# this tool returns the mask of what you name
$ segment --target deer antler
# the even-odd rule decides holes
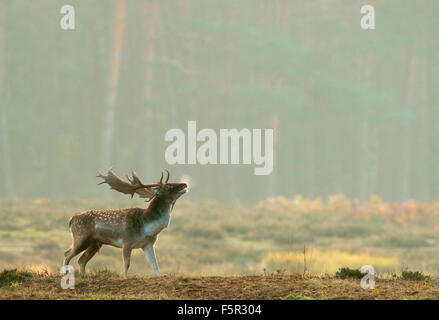
[[[168,170],[167,169],[163,169],[167,172],[167,177],[165,183],[165,184],[168,183],[170,176],[170,174]],[[158,185],[163,185],[163,172],[162,172],[160,180],[158,183]]]
[[[125,194],[130,194],[132,199],[135,192],[138,194],[140,198],[146,198],[150,200],[154,197],[154,193],[149,190],[149,188],[157,187],[160,185],[156,184],[144,185],[140,180],[134,171],[132,171],[132,176],[131,178],[127,176],[129,183],[120,179],[113,171],[111,167],[105,177],[101,172],[96,176],[105,180],[99,183],[100,184],[106,183],[111,187],[109,188]]]

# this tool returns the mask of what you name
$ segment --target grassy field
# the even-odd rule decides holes
[[[439,274],[439,203],[421,203],[413,201],[399,204],[384,202],[376,196],[364,203],[349,200],[340,195],[335,195],[324,200],[318,199],[305,199],[299,195],[290,199],[282,197],[265,200],[250,208],[239,204],[231,208],[214,202],[195,203],[182,201],[176,204],[170,226],[160,235],[156,248],[158,261],[162,274],[168,276],[160,280],[149,278],[153,273],[141,250],[134,251],[129,274],[142,282],[174,281],[180,277],[229,276],[245,276],[242,281],[277,281],[305,273],[311,286],[317,285],[318,279],[327,279],[322,285],[336,286],[338,280],[331,278],[340,267],[358,268],[364,265],[373,265],[383,287],[399,285],[391,276],[399,275],[406,268],[429,274],[435,279]],[[63,252],[69,247],[71,240],[67,222],[74,213],[89,209],[117,208],[146,205],[141,201],[124,199],[108,201],[88,200],[61,200],[35,199],[24,201],[0,201],[0,269],[24,268],[36,271],[47,270],[50,276],[32,279],[38,283],[52,283],[52,288],[63,259]],[[87,265],[90,271],[108,270],[117,274],[122,270],[121,250],[105,246],[98,255]],[[285,287],[271,297],[279,298],[300,287],[300,282],[288,281]],[[2,289],[2,296],[12,297],[17,294],[10,287]],[[167,297],[181,297],[170,291],[166,291]],[[438,287],[435,280],[431,280],[431,291]],[[215,284],[215,277],[202,280]],[[239,278],[226,278],[233,282]],[[406,290],[411,290],[411,285],[405,286]],[[150,293],[138,293],[141,297]],[[355,288],[360,286],[355,279]],[[74,260],[72,264],[76,269],[77,265]],[[337,296],[329,293],[328,297]]]

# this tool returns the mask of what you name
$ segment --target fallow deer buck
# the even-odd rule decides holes
[[[124,275],[126,276],[130,264],[131,250],[138,248],[142,248],[157,276],[160,276],[155,255],[154,245],[160,232],[169,225],[172,210],[177,199],[188,191],[186,183],[168,183],[170,174],[168,170],[166,180],[163,184],[163,172],[160,181],[156,184],[144,185],[133,171],[131,178],[127,176],[128,182],[122,180],[110,169],[105,177],[100,173],[96,176],[105,180],[99,184],[107,183],[112,189],[125,194],[130,194],[132,198],[135,193],[141,197],[151,202],[147,209],[137,208],[101,210],[91,210],[76,214],[70,220],[69,224],[72,235],[72,245],[64,254],[65,258],[64,265],[68,265],[72,258],[84,251],[78,261],[81,274],[85,274],[85,267],[87,263],[99,250],[105,244],[123,249]]]

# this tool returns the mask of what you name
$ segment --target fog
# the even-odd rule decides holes
[[[60,24],[65,0],[0,1],[0,198],[78,198],[123,197],[105,192],[95,175],[111,168],[121,177],[135,170],[144,183],[156,183],[165,167],[171,171],[171,181],[190,180],[191,190],[185,200],[214,200],[233,205],[237,200],[250,204],[274,196],[292,197],[298,194],[311,198],[342,194],[351,199],[366,200],[375,194],[388,201],[439,201],[439,127],[435,125],[439,117],[437,88],[439,84],[438,55],[437,1],[368,1],[375,8],[376,26],[374,30],[363,30],[360,25],[360,4],[346,0],[293,1],[287,0],[202,1],[198,0],[166,1],[68,1],[75,10],[75,30],[63,30]],[[246,146],[241,144],[242,153],[237,164],[220,164],[220,129],[273,130],[273,166],[271,174],[254,175],[254,157],[245,165]],[[196,121],[197,131],[210,128],[218,137],[218,164],[199,163],[169,164],[165,157],[166,149],[173,143],[164,139],[170,129],[181,129],[188,139],[188,121]],[[194,147],[198,149],[203,144],[199,140]]]

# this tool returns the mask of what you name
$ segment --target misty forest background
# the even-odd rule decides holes
[[[389,201],[404,201],[412,198],[422,201],[439,200],[439,163],[438,88],[439,82],[437,1],[374,1],[360,2],[332,0],[306,1],[276,0],[209,1],[193,0],[165,1],[68,1],[76,9],[76,31],[65,31],[60,28],[60,9],[66,1],[50,0],[28,1],[0,1],[0,198],[38,198],[100,197],[104,188],[97,186],[96,172],[111,167],[122,176],[134,168],[145,183],[156,182],[165,166],[171,170],[171,180],[179,180],[185,173],[192,178],[192,191],[185,200],[214,199],[231,205],[238,199],[247,204],[272,196],[300,194],[309,198],[341,193],[350,198],[365,200],[375,194]],[[169,166],[164,159],[166,130],[180,128],[187,132],[187,120],[197,120],[197,128],[275,128],[274,171],[270,176],[253,176],[253,165],[185,165]],[[360,7],[365,4],[374,5],[376,13],[376,30],[366,31],[360,28]]]
[[[169,228],[160,235],[156,250],[162,274],[201,274],[334,273],[341,267],[357,268],[372,264],[378,273],[390,276],[408,268],[439,276],[439,126],[435,126],[439,116],[439,57],[438,0],[375,0],[361,1],[337,0],[294,1],[290,0],[180,0],[176,1],[140,0],[85,1],[75,0],[0,0],[0,268],[33,267],[58,271],[64,254],[71,242],[68,221],[73,214],[84,210],[144,206],[144,201],[106,190],[94,175],[111,167],[122,177],[134,169],[145,183],[157,182],[164,167],[170,168],[172,181],[189,180],[191,191],[176,204]],[[187,120],[196,120],[198,130],[205,128],[274,128],[274,172],[267,176],[254,176],[254,165],[168,165],[165,161],[165,133],[174,127],[187,131]],[[107,246],[89,265],[90,270],[106,269],[121,271],[121,250]],[[76,31],[60,29],[60,8],[68,3],[76,9]],[[376,30],[361,30],[361,5],[374,5],[376,16]],[[134,252],[130,273],[153,274],[141,250]]]

